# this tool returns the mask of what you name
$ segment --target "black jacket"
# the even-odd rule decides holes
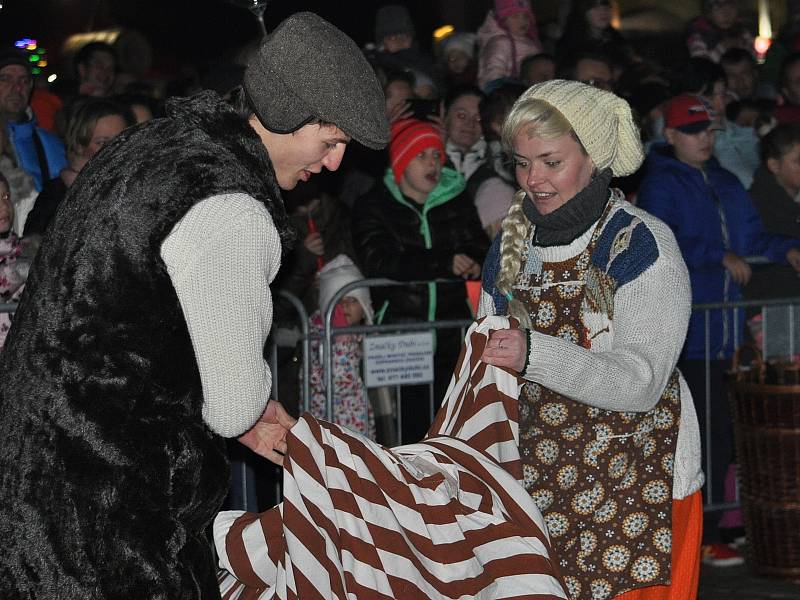
[[[288,235],[280,193],[266,151],[249,124],[211,92],[168,103],[167,116],[126,130],[100,151],[79,174],[50,226],[32,270],[0,360],[0,540],[0,598],[49,598],[182,600],[219,597],[213,558],[204,531],[219,509],[228,488],[228,465],[223,443],[202,421],[202,387],[192,345],[178,299],[160,254],[161,244],[178,220],[199,200],[225,192],[243,192],[264,203],[283,238]]]
[[[481,226],[473,203],[464,190],[463,181],[452,189],[458,193],[427,211],[427,221],[430,233],[431,247],[426,249],[425,235],[422,231],[423,213],[411,199],[399,201],[388,188],[384,178],[366,195],[357,200],[352,213],[352,230],[354,246],[362,271],[366,277],[384,277],[401,281],[455,278],[452,271],[453,255],[460,253],[465,254],[482,264],[490,243]],[[383,321],[413,320],[427,320],[430,299],[428,286],[421,285],[410,287],[373,289],[373,304],[378,312],[387,301],[389,303]],[[463,283],[436,285],[434,319],[470,318],[471,314],[467,303]],[[445,167],[442,180],[461,176]]]
[[[749,192],[754,205],[761,219],[764,231],[768,233],[800,238],[800,207],[778,183],[773,174],[763,165],[756,170]],[[800,276],[791,266],[778,264],[754,266],[751,280],[743,289],[744,298],[751,299],[800,297]]]
[[[59,206],[66,195],[68,188],[60,176],[58,176],[45,183],[25,221],[24,234],[27,237],[33,235],[43,235],[56,213]]]

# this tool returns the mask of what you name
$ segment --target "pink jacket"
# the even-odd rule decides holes
[[[528,55],[542,53],[542,45],[537,37],[512,38],[508,32],[500,26],[493,13],[490,9],[484,22],[477,33],[479,53],[478,58],[478,84],[482,89],[490,82],[501,78],[518,76],[521,62]],[[535,25],[532,25],[532,31],[535,31]]]

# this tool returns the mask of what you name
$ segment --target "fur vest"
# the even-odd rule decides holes
[[[219,509],[228,488],[228,464],[223,442],[201,420],[202,392],[198,368],[181,308],[160,254],[161,243],[187,211],[200,200],[220,193],[245,192],[266,205],[284,242],[290,235],[278,187],[265,148],[249,124],[211,92],[169,103],[166,117],[126,130],[99,153],[84,169],[56,215],[33,267],[0,362],[0,540],[0,598],[130,598],[170,600],[219,597],[213,559],[202,533]]]

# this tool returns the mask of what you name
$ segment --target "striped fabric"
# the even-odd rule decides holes
[[[263,513],[222,512],[215,521],[214,534],[221,565],[220,584],[223,599],[320,598],[420,599],[425,598],[547,599],[566,598],[540,511],[520,484],[521,465],[517,447],[517,398],[522,382],[505,371],[483,364],[479,359],[491,330],[509,327],[505,317],[489,317],[470,328],[445,401],[425,442],[387,449],[347,429],[303,415],[289,434],[282,503]]]

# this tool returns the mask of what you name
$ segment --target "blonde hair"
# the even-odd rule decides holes
[[[508,213],[501,225],[500,270],[495,284],[497,288],[508,299],[508,315],[518,319],[522,327],[530,328],[532,324],[530,316],[523,303],[513,295],[513,287],[522,264],[522,256],[526,242],[530,234],[531,224],[525,215],[523,209],[523,201],[526,195],[525,190],[518,190]],[[540,99],[523,97],[517,101],[503,124],[502,143],[509,156],[513,156],[513,140],[523,131],[530,137],[534,136],[544,139],[554,139],[570,134],[580,144],[570,123],[563,114],[550,104]]]
[[[526,129],[529,137],[535,136],[547,140],[555,139],[567,134],[574,134],[573,127],[564,115],[548,102],[537,98],[528,98],[522,97],[514,104],[503,125],[502,134],[502,141],[505,149],[511,156],[513,152],[513,141],[522,130]]]

